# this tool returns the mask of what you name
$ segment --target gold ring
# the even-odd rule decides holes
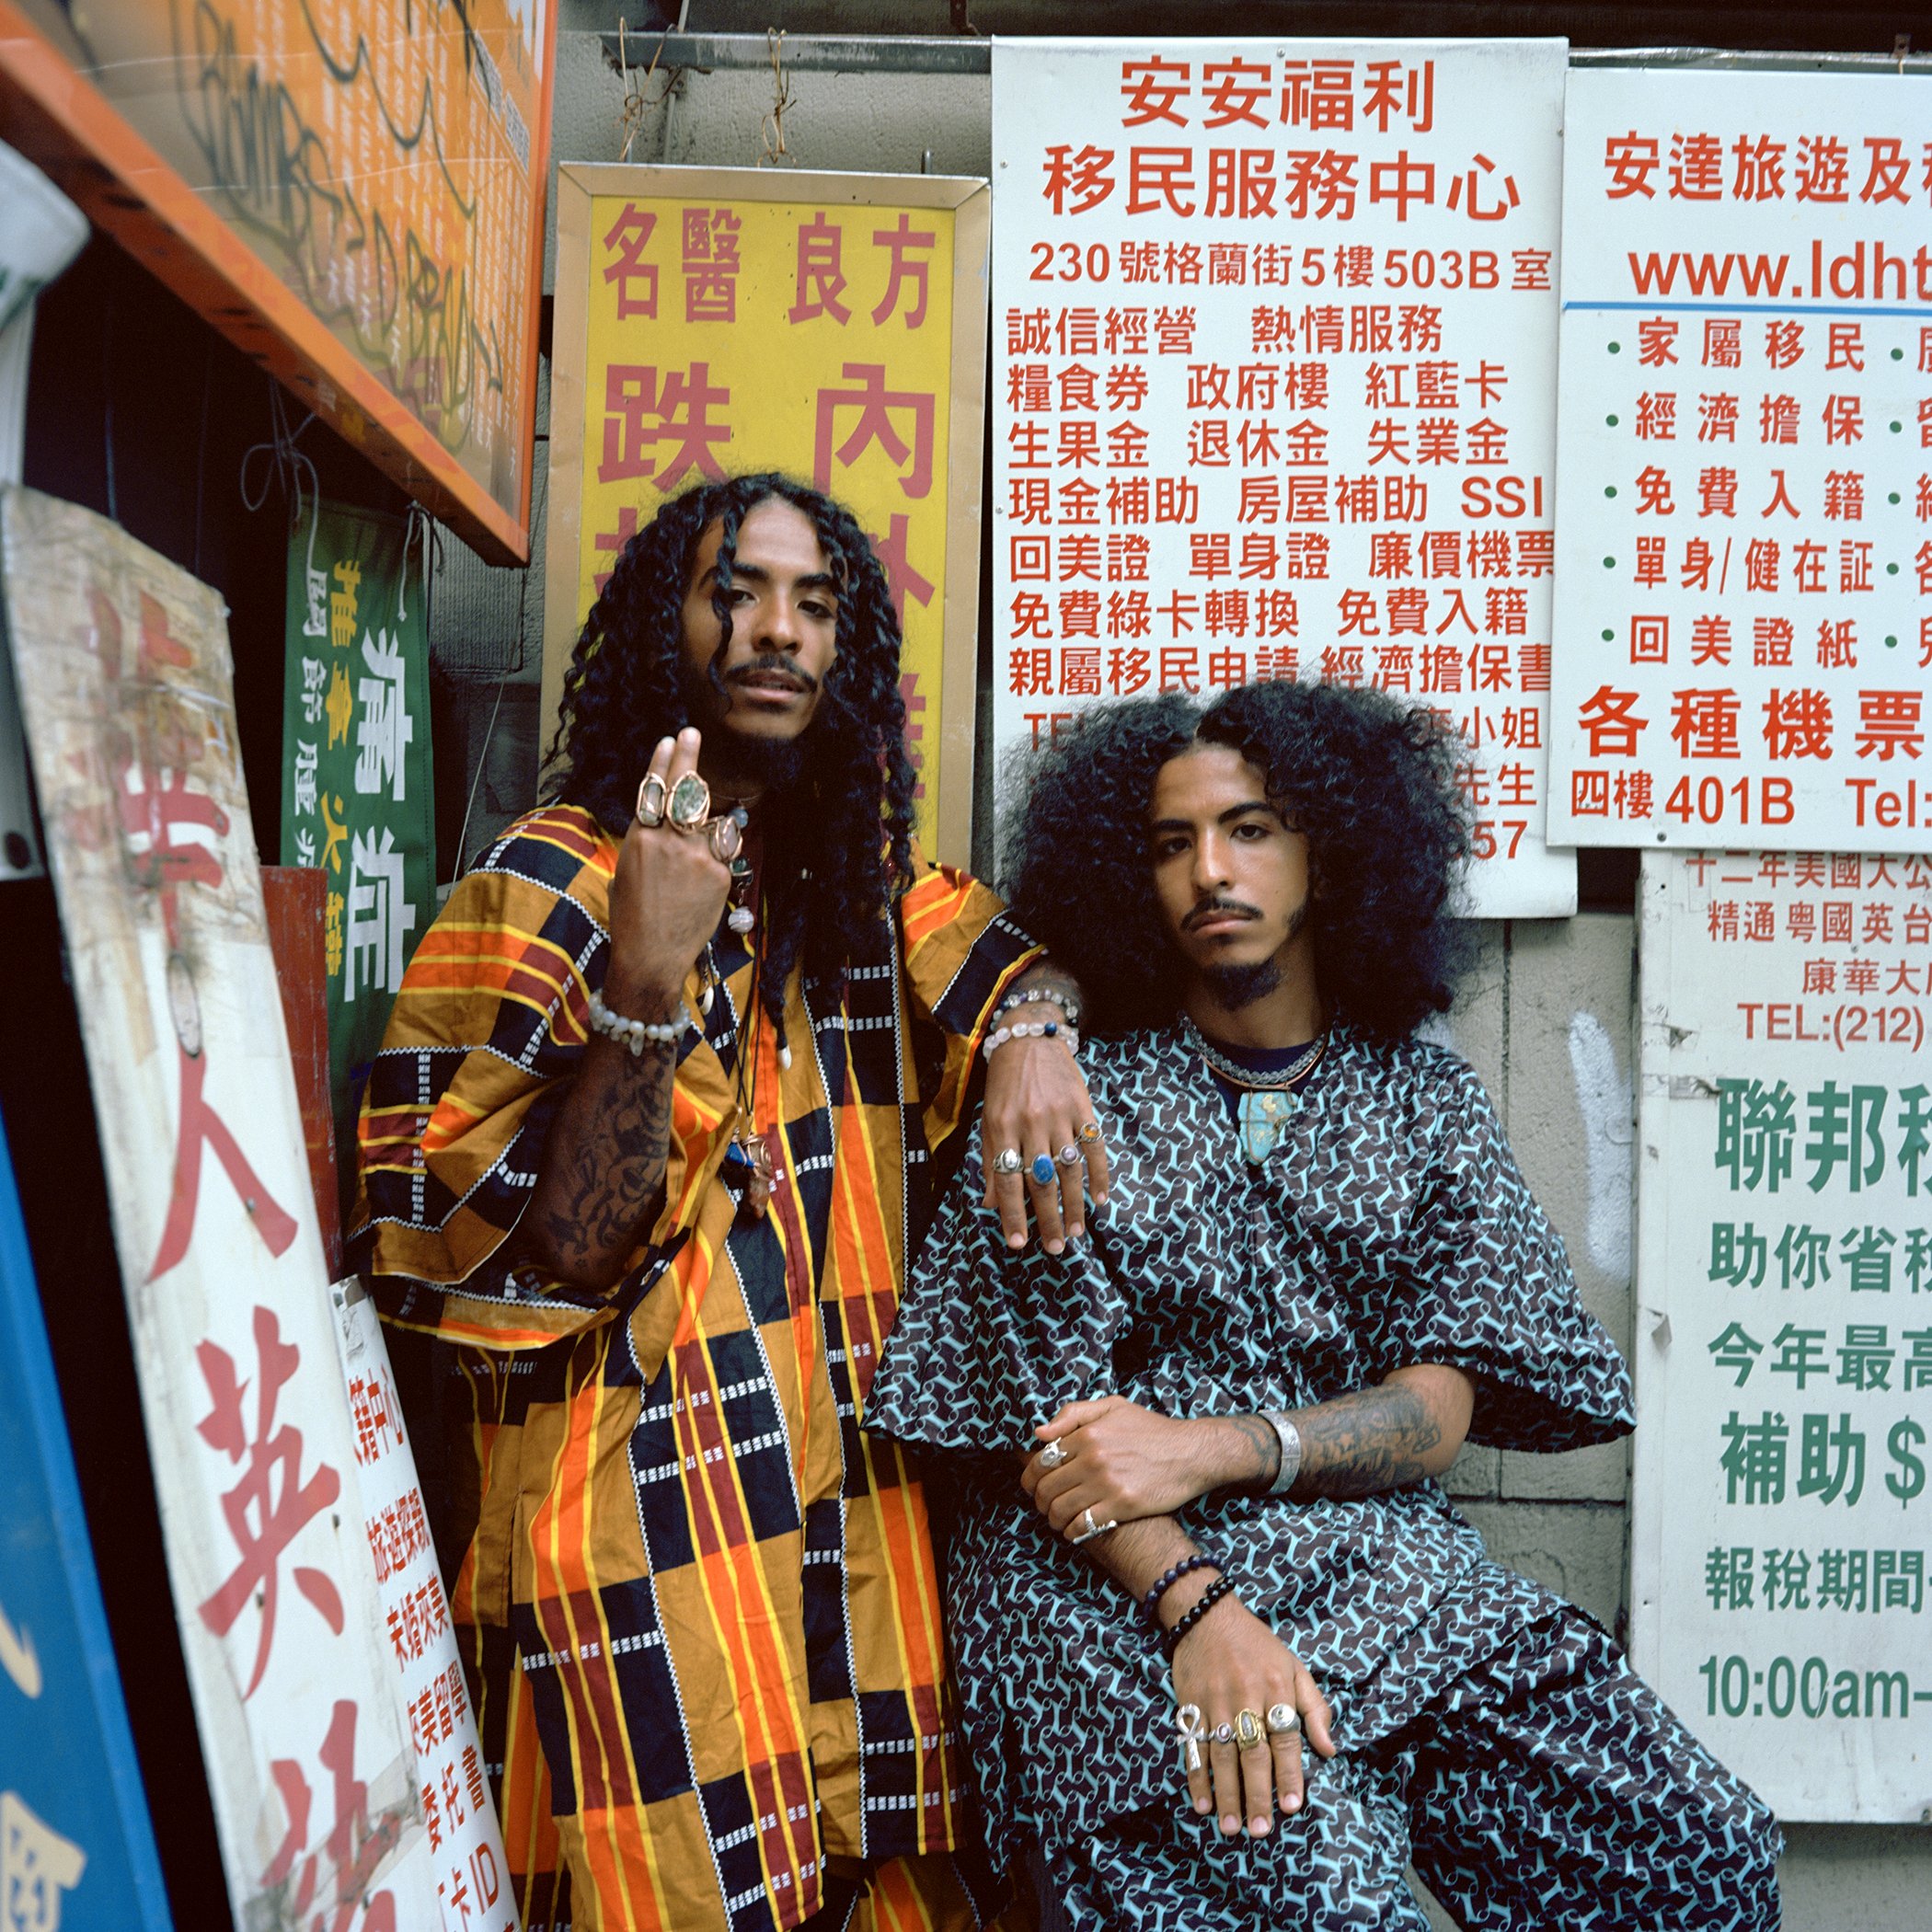
[[[636,803],[636,816],[638,822],[648,829],[654,829],[662,822],[666,793],[665,780],[656,773],[650,773],[640,784]]]
[[[728,814],[708,820],[707,827],[711,851],[719,861],[727,864],[740,854],[742,844],[742,831],[736,819]]]
[[[672,824],[681,831],[693,831],[703,825],[710,816],[711,799],[707,783],[696,772],[686,772],[670,788],[664,806],[665,816]]]
[[[1235,1740],[1242,1750],[1257,1749],[1262,1742],[1265,1735],[1260,1714],[1250,1708],[1242,1708],[1236,1714],[1235,1720]]]
[[[1096,1121],[1088,1121],[1078,1129],[1078,1140],[1084,1144],[1091,1144],[1099,1141],[1102,1137],[1100,1128]]]

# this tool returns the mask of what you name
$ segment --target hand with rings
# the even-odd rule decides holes
[[[1213,1425],[1167,1417],[1116,1395],[1067,1404],[1034,1432],[1040,1445],[1022,1473],[1022,1485],[1055,1532],[1077,1541],[1086,1511],[1097,1521],[1123,1522],[1170,1513],[1227,1479],[1214,1455]]]
[[[696,768],[702,742],[696,729],[687,729],[675,739],[660,740],[638,792],[633,820],[624,835],[610,889],[609,915],[611,955],[604,988],[605,1005],[624,1018],[655,1022],[671,1017],[683,993],[685,981],[723,914],[731,876],[716,831],[700,839],[686,834],[705,825],[735,822],[708,821],[710,791]]]

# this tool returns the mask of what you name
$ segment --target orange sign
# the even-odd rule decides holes
[[[554,0],[470,0],[459,8],[396,0],[91,0],[84,14],[40,0],[0,0],[0,136],[34,160],[107,232],[491,562],[525,562],[551,79]]]
[[[810,481],[849,508],[871,538],[900,614],[909,744],[920,768],[919,824],[928,852],[965,864],[970,842],[988,190],[977,181],[923,177],[852,177],[633,167],[559,169],[558,300],[545,652],[545,713],[551,719],[579,630],[623,545],[666,499],[707,478],[774,468]]]

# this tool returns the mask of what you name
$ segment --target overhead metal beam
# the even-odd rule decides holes
[[[769,69],[776,45],[787,70],[847,73],[985,75],[991,72],[991,40],[972,37],[858,36],[675,32],[604,33],[601,40],[608,60],[634,70],[689,68],[698,70]]]

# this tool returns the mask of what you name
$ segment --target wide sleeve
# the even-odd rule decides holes
[[[1013,921],[995,894],[973,878],[949,867],[921,864],[916,879],[899,903],[898,916],[906,995],[915,1029],[938,1036],[939,1055],[937,1066],[921,1076],[926,1145],[936,1149],[956,1131],[967,1108],[975,1061],[995,1004],[1041,950]]]
[[[351,1222],[351,1254],[374,1282],[386,1317],[457,1340],[500,1349],[540,1346],[602,1318],[608,1297],[545,1278],[505,1246],[535,1189],[549,1122],[587,1044],[588,986],[602,983],[612,848],[587,813],[557,807],[523,819],[455,888],[408,965],[366,1087],[358,1129],[360,1188]]]
[[[1006,1248],[996,1214],[983,1207],[981,1137],[976,1125],[907,1281],[892,1332],[865,1404],[863,1426],[909,1443],[947,1450],[999,1452],[1034,1449],[1033,1429],[1070,1401],[1110,1393],[1114,1386],[1113,1350],[1128,1327],[1127,1305],[1092,1239],[1083,1240],[1060,1257],[1049,1256],[1035,1242],[1017,1254]]]
[[[1470,1442],[1518,1450],[1558,1451],[1610,1440],[1629,1431],[1635,1420],[1628,1370],[1608,1333],[1581,1305],[1563,1243],[1535,1200],[1519,1171],[1489,1098],[1471,1069],[1445,1053],[1442,1103],[1421,1130],[1429,1137],[1426,1180],[1407,1243],[1404,1262],[1364,1307],[1364,1350],[1381,1374],[1417,1362],[1446,1364],[1465,1371],[1477,1387]]]

